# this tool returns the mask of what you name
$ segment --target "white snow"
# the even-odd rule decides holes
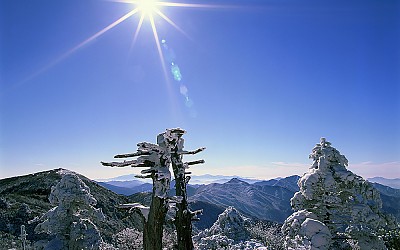
[[[348,162],[345,156],[340,154],[325,138],[321,138],[321,142],[314,147],[309,157],[314,160],[308,172],[301,177],[298,182],[300,191],[295,194],[291,200],[292,207],[296,212],[287,218],[282,228],[282,230],[286,236],[286,243],[287,247],[309,246],[312,249],[327,249],[332,243],[332,237],[340,234],[357,241],[359,246],[364,245],[366,241],[380,249],[385,249],[382,241],[375,234],[378,229],[394,223],[384,216],[381,211],[382,202],[378,193],[370,183],[346,169]]]

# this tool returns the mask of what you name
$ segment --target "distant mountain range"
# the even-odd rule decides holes
[[[235,176],[213,175],[201,175],[197,176],[192,176],[190,183],[190,187],[196,189],[204,185],[211,184],[223,184],[233,179],[237,179],[245,182],[249,184],[253,184],[271,186],[278,186],[286,188],[291,191],[298,191],[297,181],[300,176],[295,176],[283,178],[279,178],[267,180],[261,180],[246,178]],[[115,178],[98,180],[98,184],[109,189],[118,194],[129,195],[139,192],[151,192],[152,186],[149,182],[145,182],[138,180],[132,175],[123,175]],[[400,189],[400,178],[394,179],[389,179],[381,177],[376,177],[372,178],[369,178],[368,181],[390,187],[394,189]],[[171,189],[174,185],[174,182],[171,183]]]
[[[117,194],[128,195],[134,194],[138,192],[151,192],[152,188],[152,184],[149,182],[145,182],[137,179],[134,174],[130,174],[116,177],[108,179],[101,179],[97,180],[98,184],[106,188],[111,190]],[[237,176],[211,175],[208,174],[196,176],[196,175],[191,176],[190,185],[195,188],[200,187],[198,186],[214,183],[225,183],[234,178],[244,181],[251,184],[257,182],[262,181],[256,179],[244,178]],[[171,188],[173,188],[173,183],[171,183]]]
[[[381,177],[372,177],[374,178],[369,178],[367,179],[369,182],[382,184],[383,185],[391,187],[391,188],[400,189],[400,178],[390,179],[385,178]]]
[[[228,206],[233,206],[244,214],[250,217],[282,223],[292,212],[290,205],[290,200],[299,189],[297,182],[300,177],[295,175],[290,177],[265,180],[256,180],[252,179],[250,184],[246,178],[233,178],[229,179],[230,176],[214,175],[195,176],[196,184],[188,186],[189,201],[194,204],[200,203],[211,204],[220,208],[218,211],[222,210]],[[383,210],[394,215],[400,220],[400,189],[396,189],[388,186],[377,183],[372,184],[380,191],[383,204]],[[119,181],[99,182],[99,184],[117,193],[131,195],[140,192],[151,192],[152,186],[148,183],[141,183],[136,180],[132,181]],[[394,180],[386,179],[381,177],[372,179],[385,183],[395,184]],[[172,182],[170,194],[174,195],[174,182]],[[216,183],[204,184],[212,180],[218,181]],[[213,218],[218,215],[212,215]]]
[[[292,186],[292,182],[296,183],[299,177],[297,176],[293,176],[276,181],[267,182],[263,181],[250,184],[244,181],[234,178],[223,184],[214,183],[212,184],[202,186],[197,189],[194,195],[189,198],[189,201],[197,202],[200,201],[206,202],[223,207],[233,206],[238,210],[248,216],[260,219],[278,222],[282,223],[292,212],[290,204],[290,200],[293,196],[295,190],[290,190],[285,186]]]
[[[262,180],[259,179],[249,178],[233,175],[235,176],[215,175],[206,174],[204,175],[192,175],[190,181],[192,185],[198,185],[216,183],[224,183],[232,179],[233,178],[237,178],[241,180],[245,181],[251,184]],[[151,183],[151,181],[149,180],[140,180],[134,176],[136,175],[134,174],[130,174],[128,175],[124,175],[106,179],[97,179],[94,181],[101,182],[106,182],[110,184],[116,184],[117,186],[122,185],[126,186],[127,185],[137,186],[144,183]],[[126,182],[130,182],[132,183],[128,184]],[[121,184],[124,183],[124,182],[127,184]]]

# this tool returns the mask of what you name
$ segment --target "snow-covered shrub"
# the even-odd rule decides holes
[[[143,233],[133,228],[126,228],[114,236],[114,242],[115,242],[118,249],[121,250],[142,249],[143,249]]]
[[[400,224],[396,229],[388,230],[380,229],[378,233],[379,237],[380,237],[384,240],[385,244],[388,249],[400,249]]]
[[[217,220],[212,227],[201,232],[193,237],[195,244],[195,248],[200,250],[213,249],[262,249],[263,246],[259,241],[250,239],[250,234],[246,227],[250,220],[244,217],[233,207],[228,207],[224,212],[219,215]]]
[[[53,186],[49,198],[51,204],[56,206],[43,215],[39,220],[43,221],[35,227],[35,232],[40,233],[46,233],[55,236],[44,248],[48,249],[98,249],[102,240],[99,231],[92,221],[96,221],[104,219],[102,211],[93,207],[97,202],[95,198],[90,194],[90,189],[76,174],[70,173],[65,173],[59,183],[55,186]]]
[[[348,162],[345,156],[340,154],[341,153],[322,137],[321,142],[314,147],[309,157],[314,161],[308,172],[299,179],[298,184],[300,189],[291,200],[292,207],[296,212],[286,220],[282,229],[286,237],[286,243],[289,245],[294,242],[298,242],[304,239],[303,246],[311,243],[309,237],[314,238],[310,233],[324,234],[319,245],[316,249],[325,249],[329,246],[338,247],[350,247],[349,240],[353,240],[362,249],[385,249],[383,242],[376,233],[379,228],[390,227],[394,225],[393,221],[381,212],[382,202],[378,191],[368,182],[346,169]],[[311,228],[316,227],[320,229],[316,231],[313,229],[306,238],[300,232],[306,233],[302,227]],[[326,229],[329,229],[331,236],[334,241],[329,240]],[[290,229],[291,226],[296,226],[296,229]],[[328,241],[322,243],[323,239]]]
[[[0,249],[11,250],[23,249],[23,243],[20,237],[17,237],[11,234],[0,231]],[[25,249],[32,249],[30,241],[26,240],[25,245]]]
[[[18,209],[16,213],[16,218],[17,218],[23,222],[27,222],[31,216],[32,211],[31,211],[30,207],[26,203],[22,203]]]
[[[177,233],[173,226],[164,226],[163,237],[162,241],[163,245],[163,249],[166,250],[177,249]]]
[[[264,245],[270,250],[284,250],[284,239],[283,235],[281,231],[281,225],[269,222],[268,223],[264,221],[255,221],[246,227],[250,234],[251,238],[259,241]]]
[[[286,219],[284,224],[282,227],[282,232],[286,235],[285,242],[285,247],[288,249],[308,248],[313,249],[329,249],[331,242],[331,234],[327,226],[323,223],[318,220],[317,216],[312,213],[305,210],[301,210],[294,213]]]
[[[242,216],[239,211],[237,211],[234,207],[230,206],[224,212],[219,215],[217,220],[210,229],[205,229],[204,234],[208,236],[217,235],[223,235],[237,242],[246,240],[249,236],[249,232],[247,230],[245,226],[246,222],[248,219]]]
[[[10,204],[4,197],[0,197],[0,209],[6,209],[10,208]]]

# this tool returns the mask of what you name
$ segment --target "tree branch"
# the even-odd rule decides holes
[[[185,164],[189,165],[187,166],[193,165],[206,163],[205,162],[204,160],[195,160],[197,161],[186,162]]]
[[[199,148],[195,150],[191,151],[185,151],[183,150],[178,152],[178,154],[184,155],[187,154],[191,154],[193,155],[203,151],[207,148],[203,147],[201,148]]]
[[[150,153],[148,152],[143,151],[139,151],[134,153],[123,154],[115,155],[114,158],[124,158],[133,157],[145,155],[150,155]]]

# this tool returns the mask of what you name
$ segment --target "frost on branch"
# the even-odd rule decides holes
[[[168,146],[158,141],[158,145],[145,142],[137,144],[138,148],[136,153],[117,155],[114,158],[139,157],[135,160],[120,162],[114,162],[108,163],[102,162],[103,166],[120,167],[124,167],[128,166],[135,167],[141,167],[146,168],[140,172],[142,175],[136,177],[143,178],[151,178],[153,182],[152,199],[150,209],[140,204],[129,204],[121,205],[122,208],[127,208],[142,215],[144,225],[143,240],[143,245],[144,249],[158,250],[162,248],[162,243],[163,227],[168,209],[168,193],[170,188],[171,174],[169,170],[170,162],[170,156]]]
[[[384,215],[381,211],[382,203],[378,191],[368,182],[346,169],[348,162],[345,156],[340,154],[325,138],[321,138],[321,142],[314,147],[309,157],[314,161],[308,172],[299,179],[298,184],[300,189],[291,200],[292,207],[296,212],[286,220],[282,228],[283,232],[286,236],[286,247],[295,247],[300,244],[307,245],[315,249],[328,249],[329,247],[344,248],[349,246],[349,240],[356,241],[360,249],[386,249],[382,241],[376,235],[378,229],[393,226],[393,220]],[[325,229],[329,229],[330,239],[328,233]],[[316,236],[319,240],[313,240]]]
[[[129,212],[136,212],[140,214],[138,215],[141,215],[144,221],[146,221],[148,220],[148,216],[150,211],[150,207],[145,206],[139,203],[132,203],[130,204],[125,204],[119,205],[119,208],[128,209],[129,209]]]
[[[188,250],[193,249],[192,234],[192,220],[198,220],[197,215],[202,213],[202,210],[194,211],[189,211],[187,199],[187,185],[190,180],[189,172],[187,170],[189,166],[204,163],[204,160],[200,160],[189,162],[182,162],[183,155],[191,154],[193,155],[203,151],[206,148],[201,148],[191,151],[184,150],[184,140],[182,137],[186,131],[179,128],[167,129],[165,132],[158,135],[157,140],[159,145],[163,145],[167,150],[170,156],[175,179],[176,196],[181,197],[181,201],[176,203],[174,207],[176,212],[175,219],[175,224],[177,231],[177,241],[179,250]]]
[[[193,151],[187,151],[183,150],[185,141],[181,138],[185,131],[179,128],[169,129],[157,136],[157,145],[145,142],[139,143],[137,152],[126,154],[115,155],[115,158],[139,157],[135,160],[106,163],[102,161],[103,166],[120,167],[124,167],[128,166],[135,167],[146,167],[141,172],[142,175],[136,177],[143,178],[151,178],[153,181],[153,191],[152,200],[149,211],[136,204],[128,208],[132,211],[141,211],[145,222],[144,231],[144,249],[161,249],[162,231],[167,212],[170,207],[175,213],[175,224],[177,231],[178,245],[178,249],[187,250],[193,249],[192,236],[192,228],[191,221],[196,219],[200,211],[189,211],[187,204],[187,185],[190,179],[189,172],[185,171],[192,165],[204,163],[203,160],[188,162],[182,162],[182,156],[188,154],[196,154],[204,150],[204,147]],[[168,193],[170,188],[171,175],[169,168],[171,164],[174,172],[176,192],[176,197],[168,197]],[[148,211],[148,215],[144,214],[143,211]]]
[[[99,231],[92,220],[96,221],[103,220],[104,216],[101,210],[93,207],[97,202],[95,198],[90,194],[90,188],[76,175],[72,173],[65,173],[57,185],[52,187],[49,199],[50,203],[56,206],[43,215],[39,220],[43,221],[35,227],[35,232],[40,233],[47,233],[56,237],[46,245],[50,249],[97,249],[102,241]]]

